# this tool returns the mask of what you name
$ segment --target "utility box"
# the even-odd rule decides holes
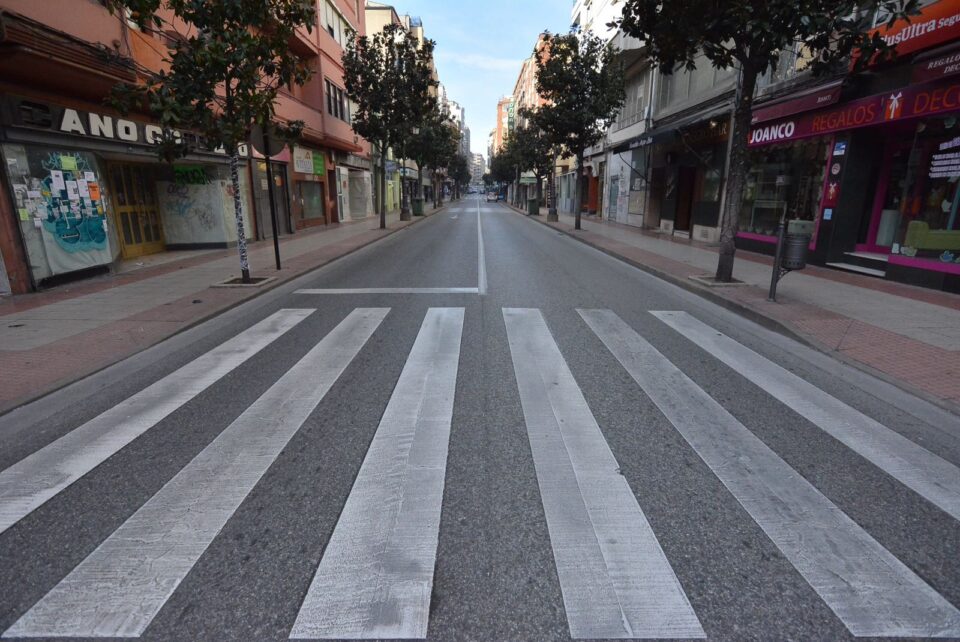
[[[412,205],[412,211],[413,215],[418,216],[424,216],[424,199],[421,197],[414,197]]]
[[[527,211],[528,215],[539,215],[539,198],[527,198]]]

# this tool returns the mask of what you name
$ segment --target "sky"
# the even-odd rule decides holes
[[[418,16],[422,19],[425,36],[436,41],[435,60],[440,80],[447,87],[448,97],[465,107],[467,125],[471,131],[471,151],[486,155],[487,136],[496,123],[496,105],[499,98],[512,92],[522,61],[530,56],[538,36],[542,31],[563,32],[569,28],[573,0],[391,0],[385,0],[393,5],[399,14]]]

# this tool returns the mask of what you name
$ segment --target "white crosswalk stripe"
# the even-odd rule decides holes
[[[464,382],[461,359],[466,308],[428,308],[309,586],[286,587],[302,601],[288,636],[294,639],[424,639],[431,627],[431,607],[451,608],[457,596],[444,592],[441,521],[458,377]],[[501,365],[515,379],[536,481],[529,490],[542,502],[551,552],[569,633],[574,639],[703,638],[711,628],[701,590],[691,591],[699,616],[673,568],[690,573],[689,561],[675,556],[671,533],[655,533],[617,461],[542,312],[536,309],[502,309],[510,361]],[[2,637],[140,637],[202,557],[244,501],[341,375],[379,330],[390,308],[356,308],[105,540],[12,624]],[[726,489],[763,533],[813,590],[854,636],[960,636],[960,611],[851,518],[611,310],[578,310],[586,325],[607,348],[598,358],[631,375],[630,392],[647,395],[706,466],[701,472],[718,491]],[[37,508],[309,316],[314,309],[279,311],[0,474],[0,533]],[[956,518],[958,491],[956,467],[684,312],[651,313],[877,467]],[[724,584],[725,577],[698,577],[697,581]],[[473,358],[464,346],[464,365]],[[458,466],[455,475],[472,475]]]
[[[580,314],[605,345],[793,565],[855,636],[960,636],[960,612],[869,535],[636,332],[609,310],[580,310]]]
[[[625,478],[619,474],[619,467],[538,309],[504,309],[503,313],[514,366],[571,636],[575,638],[705,638],[697,617]]]
[[[356,309],[325,337],[129,519],[5,633],[4,637],[136,637],[141,635],[219,531],[381,323],[389,308]]]
[[[4,531],[79,479],[136,438],[209,387],[309,316],[314,309],[283,309],[194,360],[0,473],[0,534]]]
[[[652,314],[784,404],[893,477],[955,518],[960,520],[960,469],[769,360],[717,331],[685,312],[664,312]]]
[[[430,308],[426,316],[308,592],[291,633],[290,638],[410,639],[426,637],[439,531],[448,446],[458,368],[464,308]]]

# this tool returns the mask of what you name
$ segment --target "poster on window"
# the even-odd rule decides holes
[[[40,279],[55,275],[107,264],[112,260],[102,186],[94,157],[87,153],[6,144],[4,148],[8,176],[14,187],[15,204],[35,278]]]

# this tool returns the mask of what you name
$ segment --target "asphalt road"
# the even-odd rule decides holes
[[[422,222],[0,419],[0,629],[5,637],[176,640],[386,639],[533,640],[660,638],[742,640],[960,637],[960,420],[918,399],[747,321],[495,204],[467,199]]]

